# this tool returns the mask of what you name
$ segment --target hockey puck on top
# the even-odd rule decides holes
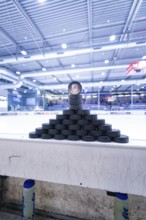
[[[82,104],[82,100],[78,100],[77,98],[77,100],[75,99],[73,100],[69,100],[69,104],[72,105],[81,105]]]
[[[120,136],[120,130],[116,129],[111,129],[113,130],[109,130],[105,132],[106,135],[112,138],[115,138]]]
[[[69,105],[69,108],[72,110],[77,110],[82,109],[82,105],[80,104],[76,105]]]
[[[95,137],[90,135],[86,135],[88,136],[83,136],[82,139],[84,141],[90,142],[95,141]]]
[[[118,137],[114,138],[114,141],[118,143],[128,143],[129,141],[129,137],[125,135],[121,135]]]
[[[53,135],[47,134],[42,134],[41,137],[43,139],[52,139],[53,137]]]
[[[107,136],[99,136],[97,139],[98,141],[103,142],[111,142],[111,138]]]
[[[77,135],[68,135],[67,138],[69,140],[75,141],[80,140],[80,137]]]
[[[105,120],[103,119],[98,119],[93,121],[93,125],[96,125],[97,126],[105,124]]]
[[[34,138],[32,139],[39,138],[41,137],[41,134],[37,134],[34,132],[30,132],[29,134],[29,138]]]
[[[62,140],[66,139],[65,136],[66,135],[58,134],[56,135],[54,135],[54,139],[58,140]]]
[[[99,130],[104,131],[108,131],[112,129],[112,126],[109,124],[103,124],[105,125],[100,125],[98,128]]]
[[[69,95],[69,101],[76,100],[82,100],[82,95],[78,94],[79,95]]]

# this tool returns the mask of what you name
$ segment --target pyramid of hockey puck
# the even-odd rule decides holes
[[[104,119],[100,119],[94,114],[90,114],[90,110],[82,109],[82,97],[80,94],[82,90],[82,87],[80,83],[76,81],[74,81],[69,84],[68,88],[69,94],[69,109],[65,110],[64,110],[62,115],[58,115],[57,114],[56,119],[52,119],[47,123],[42,124],[42,127],[36,128],[34,132],[30,132],[29,134],[29,138],[53,139],[58,140],[65,140],[76,141],[80,140],[88,142],[98,141],[101,142],[111,142],[111,141],[119,143],[128,143],[129,141],[129,137],[121,134],[120,130],[116,129],[112,129],[112,125],[107,123],[106,123]]]

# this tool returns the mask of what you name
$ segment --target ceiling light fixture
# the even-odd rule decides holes
[[[33,81],[34,82],[36,82],[35,78]]]
[[[37,0],[41,3],[43,3],[47,0]]]
[[[67,48],[67,44],[63,43],[62,42],[61,46],[64,50],[65,49]]]
[[[44,71],[48,70],[47,69],[43,67],[42,70]]]
[[[16,74],[20,75],[22,73],[20,71],[16,71]]]
[[[116,37],[115,35],[111,35],[110,37],[110,41],[115,41]]]
[[[71,64],[71,67],[74,68],[75,66],[75,64]]]
[[[104,63],[107,64],[109,63],[109,60],[105,60]]]
[[[20,51],[22,55],[27,55],[27,51],[23,50]]]

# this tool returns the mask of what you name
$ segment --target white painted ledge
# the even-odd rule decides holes
[[[16,177],[29,178],[56,183],[66,184],[85,187],[128,193],[146,196],[146,140],[132,140],[127,144],[105,143],[96,142],[90,143],[79,141],[75,142],[69,141],[43,140],[30,139],[26,137],[27,138],[12,139],[0,138],[0,175],[4,175]]]

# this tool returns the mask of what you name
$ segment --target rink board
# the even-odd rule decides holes
[[[15,177],[30,178],[54,183],[58,183],[92,188],[122,192],[146,196],[146,141],[136,141],[125,144],[110,143],[106,144],[97,142],[92,143],[88,143],[80,141],[74,142],[69,141],[41,140],[32,140],[25,138],[27,139],[0,139],[0,175],[12,176]]]

